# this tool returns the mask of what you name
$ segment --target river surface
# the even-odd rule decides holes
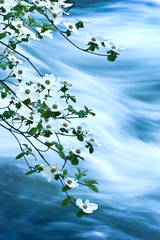
[[[44,39],[44,44],[32,41],[29,47],[23,47],[31,57],[42,72],[54,73],[58,76],[73,82],[73,92],[77,97],[81,106],[88,105],[97,113],[96,118],[89,123],[93,129],[102,147],[97,150],[93,158],[89,159],[85,166],[89,170],[89,175],[95,177],[100,183],[100,193],[89,193],[83,190],[75,191],[77,197],[88,198],[99,204],[99,210],[89,216],[79,219],[75,217],[74,208],[70,207],[63,208],[60,203],[63,196],[59,191],[59,186],[48,182],[40,176],[25,176],[25,167],[20,161],[13,158],[17,153],[17,148],[12,138],[6,132],[1,132],[0,149],[0,240],[115,240],[160,240],[160,125],[160,1],[151,0],[129,1],[77,0],[75,8],[71,11],[75,18],[82,18],[86,24],[89,31],[97,35],[108,36],[120,44],[124,45],[125,49],[114,63],[108,62],[105,58],[93,56],[77,50],[56,33],[53,40]],[[80,43],[84,40],[78,37],[74,39]]]

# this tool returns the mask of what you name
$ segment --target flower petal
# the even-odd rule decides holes
[[[83,212],[88,213],[86,214],[90,214],[94,211],[90,208],[84,209],[83,207]]]
[[[77,199],[76,201],[76,205],[80,208],[84,207],[83,206],[83,203],[81,199]]]
[[[89,205],[89,209],[90,208],[93,210],[97,210],[98,209],[98,205],[94,203],[90,203]]]

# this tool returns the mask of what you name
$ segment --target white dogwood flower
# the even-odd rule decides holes
[[[77,156],[78,159],[85,158],[86,153],[86,149],[83,147],[78,147],[80,146],[76,147],[72,147],[68,149],[67,149],[64,151],[67,155],[72,154],[78,155]]]
[[[28,28],[24,26],[22,21],[18,20],[19,21],[15,20],[17,21],[12,21],[12,26],[19,32],[17,33],[16,31],[17,36],[16,34],[16,39],[19,40],[23,39],[24,37],[24,36],[35,40],[39,40],[36,36],[34,32],[33,32]],[[15,35],[15,30],[14,30],[13,30],[10,26],[6,27],[6,32],[10,33],[11,35]]]
[[[78,34],[78,31],[76,26],[74,22],[63,22],[64,26],[70,31],[75,33]]]
[[[51,3],[47,6],[48,12],[48,14],[47,12],[49,18],[52,18],[53,22],[54,20],[54,25],[58,25],[59,23],[63,21],[63,20],[62,16],[64,11],[63,10],[59,5],[57,2],[53,2],[55,3]]]
[[[45,36],[51,38],[49,39],[53,39],[52,30],[42,31],[42,28],[38,27],[36,28],[39,34],[43,37]]]
[[[109,48],[110,49],[114,51],[119,51],[124,49],[124,47],[123,46],[119,46],[119,45],[112,41],[108,41],[107,43]]]
[[[30,112],[29,119],[30,120],[33,122],[32,127],[35,126],[36,128],[37,124],[41,121],[41,113],[37,112],[37,108],[35,111],[32,111]],[[33,110],[33,106],[32,109]]]
[[[45,75],[41,80],[39,83],[43,85],[47,90],[53,89],[54,90],[58,88],[58,85],[56,77],[52,74],[45,74]]]
[[[8,59],[13,62],[17,64],[22,64],[23,62],[15,57],[16,56],[10,55],[8,55]]]
[[[43,169],[41,172],[41,175],[46,178],[47,178],[48,182],[50,182],[54,179],[57,174],[61,174],[61,171],[60,171],[58,166],[54,166],[52,167],[48,165],[41,165]]]
[[[14,0],[0,0],[0,7],[2,7],[8,12],[10,12],[10,9],[16,6],[17,4],[18,3]]]
[[[50,98],[49,98],[46,103],[49,108],[50,106],[50,110],[54,112],[61,112],[59,113],[64,114],[65,112],[65,108],[66,110],[67,106],[64,102],[63,100],[56,98],[58,99]]]
[[[70,131],[72,132],[74,130],[78,131],[84,134],[82,135],[86,135],[85,136],[90,133],[89,130],[89,128],[87,124],[83,122],[73,122],[71,126],[70,127]]]
[[[58,78],[59,82],[67,87],[71,87],[73,85],[71,83],[66,81],[62,81],[61,78]]]
[[[45,119],[42,121],[42,125],[44,129],[52,131],[52,133],[57,131],[59,129],[60,125],[59,121],[50,117],[49,119]]]
[[[58,0],[59,7],[60,6],[62,6],[64,8],[68,8],[74,5],[71,3],[66,3],[66,0]]]
[[[32,0],[33,3],[39,7],[44,7],[48,5],[49,1],[47,0],[48,1],[36,0]]]
[[[17,79],[22,80],[27,74],[27,72],[25,68],[23,67],[25,66],[21,66],[17,65],[18,66],[14,67],[13,74],[15,74]]]
[[[74,188],[79,186],[79,185],[78,181],[73,178],[68,177],[64,179],[65,184],[70,188]]]
[[[19,20],[15,20],[17,21],[12,21],[12,24],[17,30],[22,31],[22,30],[24,26],[23,27],[23,22]]]
[[[27,100],[25,99],[29,99],[32,101],[30,102],[37,101],[38,97],[39,97],[39,93],[35,91],[37,90],[37,89],[35,84],[32,84],[28,86],[26,83],[21,83],[16,92],[17,97],[22,101]]]
[[[87,200],[83,203],[84,202],[80,199],[77,199],[76,201],[76,205],[81,209],[82,209],[83,212],[89,214],[93,212],[93,211],[98,209],[98,205],[94,203],[90,203],[90,202],[91,201]]]
[[[91,144],[92,146],[96,147],[100,147],[101,146],[96,140],[91,133],[87,135],[87,137],[86,142]]]
[[[92,42],[98,45],[99,47],[101,42],[101,41],[99,37],[94,35],[90,35],[87,33],[85,37],[87,43],[90,42]]]

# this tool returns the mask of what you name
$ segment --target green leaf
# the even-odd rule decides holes
[[[94,191],[95,192],[99,192],[98,188],[96,188],[98,187],[93,184],[97,184],[99,183],[95,180],[89,179],[83,179],[83,182],[86,183],[86,184],[90,190]]]
[[[67,37],[71,36],[71,31],[68,30],[64,33],[66,33]]]
[[[0,39],[2,39],[6,37],[6,33],[0,33]]]
[[[64,207],[69,205],[70,204],[70,200],[71,199],[67,198],[63,200],[62,205],[63,207],[64,205]]]
[[[108,61],[112,61],[110,62],[116,61],[114,60],[118,57],[113,55],[108,55],[107,57]]]
[[[101,44],[104,48],[105,46],[105,42],[101,42]]]
[[[75,154],[71,154],[71,156],[69,158],[70,162],[71,160],[72,165],[78,165],[79,163],[79,161],[76,155]]]
[[[86,170],[82,172],[81,171],[79,168],[77,168],[78,172],[78,174],[75,174],[75,175],[77,179],[78,180],[84,176],[87,176],[86,172],[88,171]]]
[[[63,171],[63,175],[66,176],[67,174],[67,170],[65,168]]]
[[[108,61],[112,61],[111,62],[115,61],[115,60],[119,54],[120,53],[117,53],[112,50],[106,52],[110,55],[107,56]]]
[[[89,150],[90,153],[92,154],[94,151],[94,149],[92,145],[90,145]]]
[[[52,132],[48,130],[44,130],[43,132],[43,136],[46,137],[50,137],[52,134]]]
[[[16,159],[20,159],[20,158],[24,157],[25,153],[26,152],[24,152],[20,153],[20,154],[16,156]]]
[[[89,111],[89,114],[93,116],[97,115],[94,113],[95,112]]]
[[[36,171],[33,170],[31,170],[27,172],[26,171],[25,175],[30,175]]]
[[[99,48],[98,44],[93,42],[89,42],[87,45],[89,46],[89,50],[93,52],[97,49],[99,49]]]
[[[81,117],[85,117],[87,115],[86,112],[87,111],[81,110],[78,112],[80,118]]]
[[[23,102],[27,107],[31,102],[31,100],[29,98],[25,100]]]
[[[79,217],[79,218],[84,216],[86,214],[81,210],[77,212],[77,217]]]
[[[59,156],[63,159],[65,159],[65,155],[64,152],[60,151],[59,154]]]
[[[84,139],[83,135],[81,134],[77,136],[77,138],[79,141],[83,141]]]
[[[67,95],[67,96],[72,102],[76,103],[76,99],[75,96],[73,96]]]
[[[49,147],[53,146],[53,142],[50,142],[46,141],[45,144],[48,148]]]
[[[60,144],[56,142],[53,142],[53,143],[57,149],[61,152],[63,150],[63,146]]]
[[[67,192],[69,190],[68,185],[67,187],[66,185],[62,187],[62,192]]]
[[[2,99],[4,99],[7,95],[7,93],[6,92],[2,92],[1,95]]]
[[[55,176],[55,180],[58,181],[59,179],[59,175],[57,173]]]
[[[83,179],[83,183],[84,182],[88,185],[97,184],[99,183],[95,180],[89,179]]]
[[[33,135],[37,132],[37,128],[33,127],[35,128],[31,128],[28,133],[31,135]]]
[[[93,191],[95,192],[99,192],[98,188],[94,185],[89,185],[88,188]]]
[[[60,91],[64,93],[68,91],[69,89],[64,85],[65,86],[61,88]]]
[[[33,19],[29,16],[28,15],[29,24],[31,25],[33,21]]]
[[[82,28],[84,28],[84,25],[82,21],[80,21],[75,24],[77,28],[77,29]]]
[[[3,116],[7,119],[8,119],[15,115],[15,112],[11,110],[9,111],[5,111],[3,112]]]

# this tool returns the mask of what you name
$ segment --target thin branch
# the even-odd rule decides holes
[[[87,49],[82,48],[77,45],[73,42],[65,35],[63,31],[61,31],[58,27],[54,25],[54,27],[67,41],[72,45],[79,50],[81,50],[82,51],[93,55],[106,57],[109,55],[107,54],[102,54],[94,52],[92,52]],[[50,19],[47,15],[43,13],[43,14],[47,19],[49,22],[53,24],[53,21],[51,20]]]
[[[13,51],[22,57],[26,59],[35,70],[39,75],[39,76],[43,77],[43,76],[39,71],[30,60],[29,58],[22,54],[18,51],[14,49],[8,45],[4,43],[1,41],[0,40],[0,44],[4,45],[5,46]]]
[[[20,142],[16,135],[11,131],[11,133],[17,141],[21,150],[21,152],[24,152]],[[30,166],[25,156],[23,156],[24,159],[28,167],[30,168]]]

